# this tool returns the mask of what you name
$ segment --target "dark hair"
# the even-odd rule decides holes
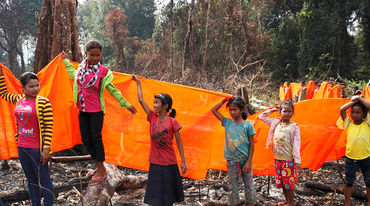
[[[85,48],[85,50],[86,52],[92,49],[96,49],[96,48],[101,50],[102,52],[103,47],[102,43],[97,40],[92,39],[94,40],[90,40],[86,43]]]
[[[176,111],[174,108],[171,111],[172,106],[172,99],[170,95],[163,93],[161,93],[154,96],[154,97],[160,100],[162,104],[163,105],[167,104],[168,106],[166,112],[168,112],[171,110],[169,116],[174,118],[176,115]]]
[[[20,78],[20,81],[23,87],[25,87],[27,83],[28,83],[30,79],[35,79],[39,81],[39,80],[35,73],[31,72],[26,72],[22,74]]]
[[[291,100],[287,100],[287,101],[282,102],[279,108],[279,112],[281,112],[282,108],[282,107],[287,106],[292,108],[293,114],[294,112],[294,105],[292,101]]]
[[[363,112],[363,118],[366,118],[368,112],[368,108],[361,102],[358,101],[352,105],[351,108],[355,107],[359,107]]]
[[[242,117],[245,121],[247,118],[247,114],[245,112],[245,106],[246,104],[244,100],[241,96],[234,96],[227,102],[226,106],[228,109],[230,105],[233,104],[239,108],[239,109],[243,111],[242,113]]]

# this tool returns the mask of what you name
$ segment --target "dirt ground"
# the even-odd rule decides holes
[[[336,162],[331,162],[323,165],[324,166],[315,172],[305,168],[299,178],[299,183],[297,184],[295,197],[296,205],[303,205],[307,206],[314,205],[343,205],[345,197],[341,194],[333,192],[325,192],[317,190],[307,190],[304,182],[313,181],[329,185],[342,187],[343,183]],[[175,205],[226,205],[228,191],[227,180],[227,173],[222,171],[210,170],[205,180],[199,180],[183,179],[185,198],[185,202]],[[22,169],[18,159],[8,160],[9,165],[9,169],[0,168],[0,197],[5,197],[14,192],[27,190],[27,183]],[[64,163],[53,163],[51,175],[54,187],[55,188],[64,184],[68,181],[75,180],[80,180],[86,182],[84,175],[88,169],[93,169],[92,161],[84,161],[86,162]],[[276,188],[273,182],[274,178],[270,177],[270,189],[268,194],[268,177],[262,176],[254,176],[254,183],[257,193],[258,205],[272,205],[283,200],[282,191]],[[117,191],[111,200],[111,205],[144,205],[143,200],[145,191],[145,187],[126,191]],[[55,205],[67,206],[70,205],[80,205],[79,186],[77,186],[66,191],[59,193],[55,201]],[[146,175],[146,172],[119,167],[123,174],[128,175]],[[358,190],[365,191],[362,174],[358,173],[357,182],[354,187]],[[14,202],[5,202],[5,205],[31,205],[29,200]],[[352,198],[353,205],[365,205],[368,203],[363,200],[357,200]],[[240,198],[244,197],[243,187],[241,182],[240,187]],[[344,164],[342,159],[339,163],[342,173],[344,170]],[[306,193],[312,193],[311,195]]]

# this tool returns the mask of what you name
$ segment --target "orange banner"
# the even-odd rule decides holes
[[[207,169],[215,169],[226,170],[226,162],[223,156],[224,146],[224,130],[220,121],[211,114],[211,108],[225,97],[230,97],[230,95],[211,91],[142,78],[141,77],[144,99],[152,108],[155,94],[163,92],[171,95],[174,101],[173,106],[177,111],[176,118],[183,127],[180,132],[184,147],[188,170],[184,176],[195,179],[206,178]],[[149,163],[148,158],[150,145],[149,128],[145,113],[137,100],[137,92],[136,83],[130,79],[131,75],[115,73],[113,83],[120,89],[128,101],[138,109],[138,113],[134,115],[119,106],[118,102],[105,90],[105,98],[107,111],[104,118],[103,136],[106,158],[106,162],[117,165],[142,170],[148,170]],[[349,100],[343,99],[320,99],[300,102],[296,104],[295,114],[292,120],[298,123],[301,129],[302,141],[301,155],[302,159],[302,167],[309,168],[316,170],[335,153],[337,159],[342,157],[345,145],[342,140],[343,132],[336,125],[336,121],[339,116],[339,107]],[[54,121],[53,137],[51,145],[53,152],[59,151],[70,148],[77,144],[81,143],[78,122],[78,110],[74,107],[72,91],[72,82],[69,78],[60,56],[58,56],[38,74],[41,88],[40,95],[49,98],[53,105]],[[258,113],[248,118],[254,123],[257,134],[255,138],[255,150],[253,158],[254,173],[258,175],[273,175],[273,157],[272,152],[265,149],[268,131],[269,127],[256,118]],[[15,119],[13,113],[14,106],[1,99],[0,122],[0,160],[16,158],[17,154],[14,136],[15,132]],[[21,93],[20,82],[5,68],[4,73],[8,90],[13,93]],[[229,116],[224,106],[219,110],[224,116]],[[180,159],[174,139],[174,145],[178,161]]]

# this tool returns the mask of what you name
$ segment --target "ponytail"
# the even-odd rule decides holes
[[[242,115],[243,120],[246,120],[247,119],[247,115],[246,112],[243,112]]]
[[[176,110],[174,109],[173,108],[169,114],[170,117],[175,118],[176,114]]]

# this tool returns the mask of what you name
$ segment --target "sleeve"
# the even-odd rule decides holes
[[[300,164],[301,164],[300,149],[301,143],[300,130],[298,126],[299,125],[296,125],[293,132],[293,154],[294,162]]]
[[[173,117],[171,123],[172,121],[172,128],[173,132],[175,132],[181,129],[182,127],[178,121],[174,118]]]
[[[222,126],[224,127],[228,127],[230,119],[226,117],[225,116],[222,120]]]
[[[113,97],[120,103],[121,107],[127,108],[131,107],[131,103],[130,105],[129,103],[122,95],[119,89],[118,89],[111,83],[109,83],[106,87],[106,88]]]
[[[73,79],[74,81],[76,73],[77,72],[75,68],[71,62],[67,59],[64,59],[63,62],[66,67],[66,69],[69,75],[70,79]]]
[[[344,121],[344,125],[345,129],[349,129],[348,128],[351,123],[351,120],[349,118],[347,114],[346,117]]]
[[[44,104],[42,115],[43,113],[43,121],[44,125],[42,129],[43,135],[43,149],[50,149],[50,146],[52,138],[53,124],[53,115],[52,106],[49,100],[45,100],[45,106]]]
[[[369,126],[370,128],[370,112],[368,112],[366,118],[365,116],[365,121]]]
[[[247,131],[248,137],[252,136],[256,134],[255,130],[251,122],[248,121]]]
[[[260,119],[265,123],[269,125],[271,125],[273,121],[273,119],[268,117],[268,115],[269,115],[273,112],[269,109],[261,113],[258,117]]]
[[[1,77],[0,75],[0,96],[6,101],[13,104],[16,104],[20,95],[12,94],[7,91],[7,89],[5,81],[3,74]]]
[[[151,122],[151,121],[155,116],[155,114],[151,109],[150,112],[147,117],[147,121],[150,122]]]

